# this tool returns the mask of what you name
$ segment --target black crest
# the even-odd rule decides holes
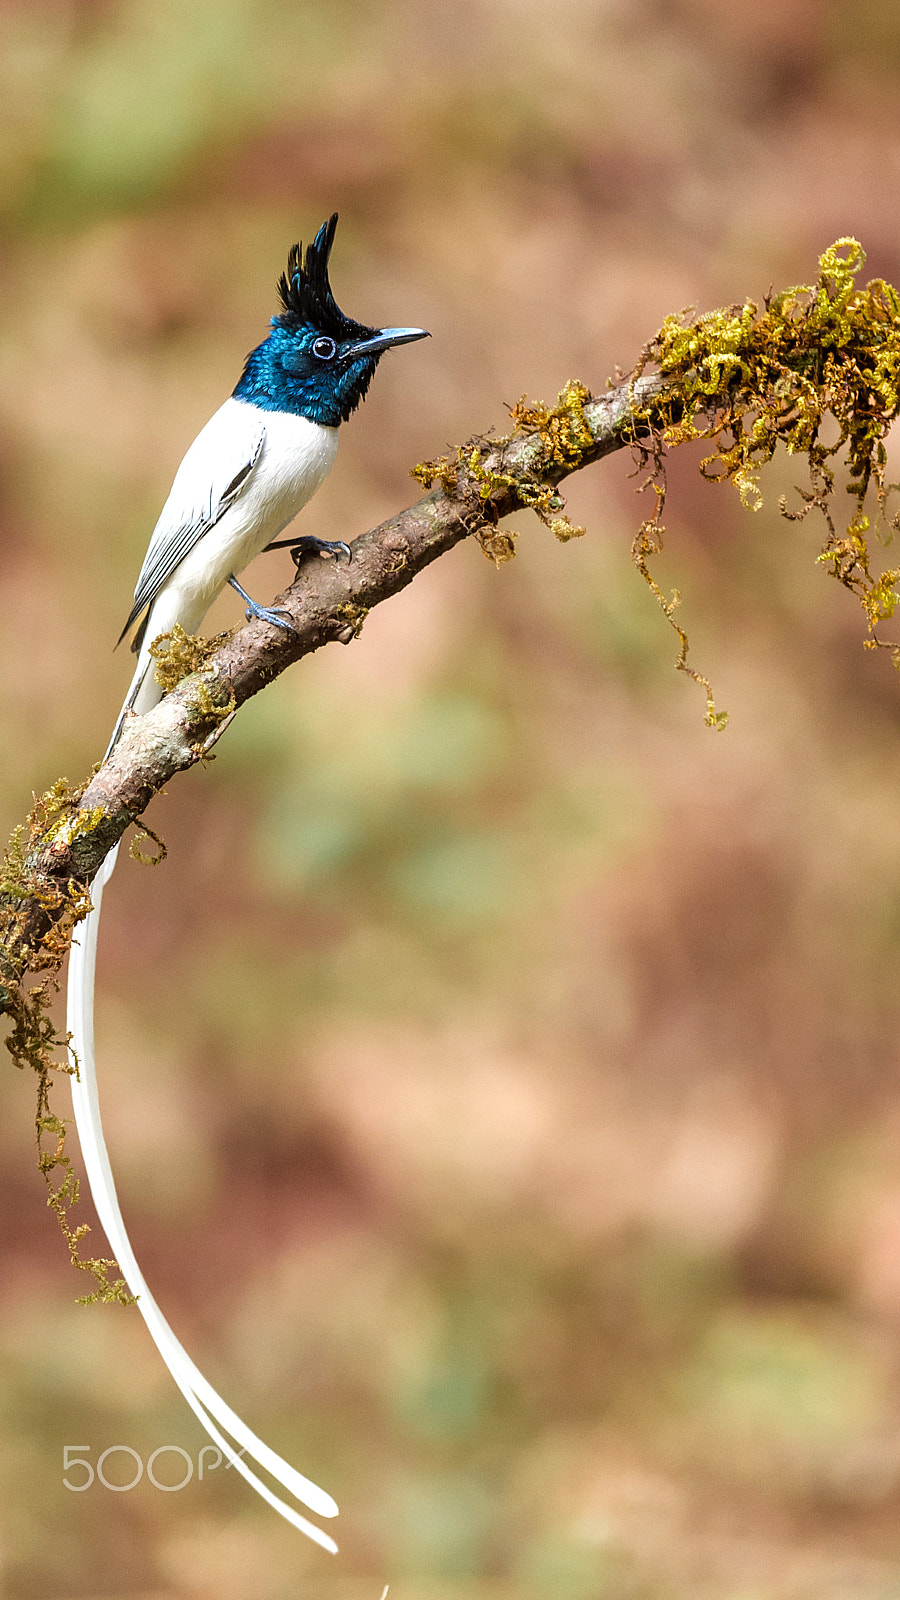
[[[329,281],[328,265],[338,219],[337,212],[319,229],[312,244],[307,246],[304,260],[302,243],[296,244],[290,248],[287,272],[282,274],[278,283],[278,292],[284,311],[274,320],[291,331],[303,326],[312,327],[340,341],[369,331],[345,316],[336,304]]]

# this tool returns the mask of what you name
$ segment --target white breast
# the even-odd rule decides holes
[[[229,514],[245,526],[250,554],[255,554],[280,533],[317,490],[332,466],[337,451],[338,429],[317,424],[302,417],[276,412],[262,413],[265,441],[261,457],[247,485]],[[261,413],[254,407],[232,399],[222,408],[235,407],[241,412],[250,412],[258,425]],[[260,530],[259,543],[255,542],[255,531]]]

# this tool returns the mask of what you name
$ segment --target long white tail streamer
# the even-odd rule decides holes
[[[241,1458],[245,1452],[289,1493],[315,1513],[328,1518],[337,1514],[339,1508],[331,1496],[289,1465],[251,1431],[198,1370],[170,1328],[150,1292],[135,1257],[120,1210],[102,1127],[95,1068],[93,1001],[98,931],[103,889],[113,872],[119,847],[112,849],[92,883],[92,909],[73,936],[69,963],[67,1000],[72,1059],[78,1074],[71,1079],[75,1118],[92,1197],[107,1239],[145,1323],[170,1373],[198,1420],[228,1461],[278,1513],[320,1546],[334,1554],[338,1549],[334,1540],[274,1493]]]

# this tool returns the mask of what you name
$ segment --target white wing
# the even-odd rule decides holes
[[[242,420],[252,418],[250,427],[241,430],[243,436],[236,437],[234,428],[222,428],[224,418],[234,419],[235,411],[222,408],[201,431],[181,463],[151,539],[137,581],[132,609],[120,636],[120,643],[145,608],[149,608],[174,572],[200,539],[211,530],[245,489],[261,457],[266,440],[266,430],[247,406],[238,413]],[[142,629],[135,639],[133,649],[140,649]]]

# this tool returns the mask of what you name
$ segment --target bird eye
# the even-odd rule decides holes
[[[316,338],[312,345],[312,353],[318,358],[322,360],[329,360],[334,357],[336,350],[336,344],[334,340],[326,335]]]

